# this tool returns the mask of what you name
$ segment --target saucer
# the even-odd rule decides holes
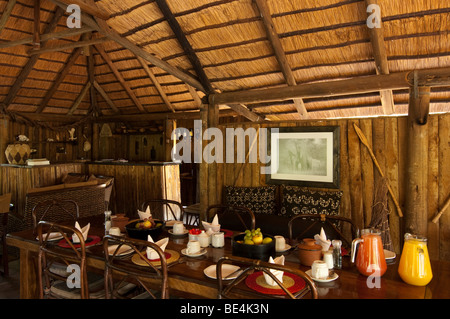
[[[177,237],[186,236],[189,232],[190,231],[186,229],[182,232],[184,233],[179,234],[175,234],[173,233],[173,229],[169,229],[171,230],[168,230],[168,233],[173,236]]]
[[[330,282],[335,280],[339,277],[337,273],[333,271],[332,271],[331,275],[327,276],[329,277],[325,279],[318,279],[313,277],[311,269],[306,271],[305,272],[309,277],[315,281],[320,282]]]
[[[282,250],[276,250],[277,253],[285,252],[291,249],[293,247],[288,244],[285,244],[285,248]]]
[[[181,253],[186,256],[191,257],[198,257],[203,255],[206,254],[207,250],[206,248],[201,248],[199,252],[193,254],[189,254],[186,252],[187,248],[185,248],[181,250]]]
[[[385,258],[386,260],[395,259],[396,255],[396,253],[392,251],[386,250],[385,248],[384,252]]]

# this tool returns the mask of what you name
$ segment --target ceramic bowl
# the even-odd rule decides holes
[[[156,226],[152,227],[153,228],[146,229],[136,228],[136,224],[139,222],[142,222],[142,220],[136,220],[132,221],[125,226],[126,231],[129,237],[137,239],[146,240],[148,240],[148,235],[151,235],[152,239],[156,242],[159,238],[161,234],[164,227],[164,222],[158,219],[154,219],[155,223],[156,221]]]
[[[232,255],[242,257],[254,259],[258,259],[264,261],[268,261],[270,256],[275,257],[275,240],[273,236],[263,234],[263,237],[271,237],[272,241],[268,244],[250,245],[237,242],[244,240],[245,234],[240,234],[233,237],[232,242]]]

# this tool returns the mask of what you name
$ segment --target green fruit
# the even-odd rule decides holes
[[[250,245],[254,245],[254,242],[252,240],[246,239],[248,240],[244,240],[244,244]]]
[[[265,244],[267,244],[272,242],[272,238],[268,237],[264,238],[262,243]]]

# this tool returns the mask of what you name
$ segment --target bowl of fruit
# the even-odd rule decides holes
[[[254,259],[259,259],[263,261],[268,261],[270,256],[275,256],[275,242],[274,237],[266,234],[262,233],[260,228],[256,228],[258,229],[246,230],[244,233],[234,236],[232,240],[232,254],[236,256]]]
[[[146,240],[148,239],[148,235],[151,235],[152,239],[155,241],[158,239],[162,232],[164,226],[164,222],[158,219],[146,219],[144,220],[134,220],[127,224],[125,228],[129,237],[137,239]]]

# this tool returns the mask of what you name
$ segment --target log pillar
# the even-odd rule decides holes
[[[418,235],[427,236],[427,212],[428,208],[427,201],[428,169],[428,128],[427,121],[430,99],[430,87],[417,87],[415,88],[410,88],[410,95],[407,125],[407,154],[406,177],[406,183],[405,188],[406,192],[405,215],[405,231]]]
[[[7,163],[8,163],[7,159],[6,158],[5,151],[10,141],[8,141],[8,133],[9,121],[5,115],[4,117],[0,118],[0,152],[1,150],[0,159],[0,164]]]

